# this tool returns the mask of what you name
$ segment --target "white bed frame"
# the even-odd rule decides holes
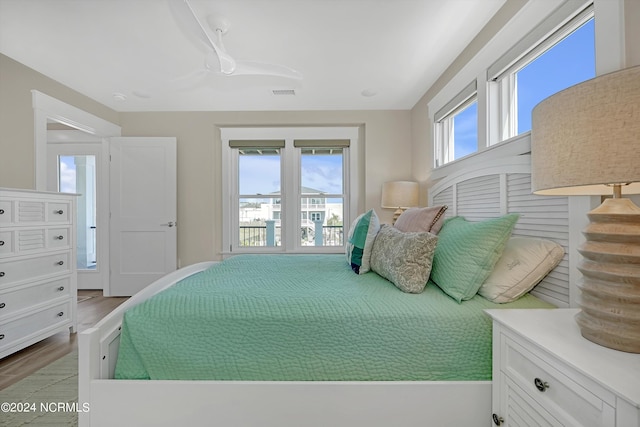
[[[113,375],[118,348],[122,318],[125,311],[180,280],[209,267],[214,262],[206,262],[186,267],[165,276],[129,299],[94,327],[79,334],[79,408],[88,403],[88,411],[79,413],[79,426],[226,426],[258,427],[338,426],[466,426],[491,425],[491,381],[461,382],[297,382],[114,380]],[[501,158],[443,178],[430,191],[430,204],[446,203],[449,207],[447,216],[462,215],[474,221],[515,211],[523,213],[514,234],[540,236],[556,240],[568,250],[565,259],[535,291],[536,295],[561,307],[570,306],[571,280],[569,209],[567,199],[538,197],[530,194],[529,179],[529,155],[519,155]]]

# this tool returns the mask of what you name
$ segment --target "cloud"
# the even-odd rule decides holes
[[[59,172],[60,185],[59,192],[65,192],[76,193],[76,172],[75,165],[72,157],[62,157],[60,161]]]

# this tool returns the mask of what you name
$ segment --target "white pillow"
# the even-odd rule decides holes
[[[552,270],[557,266],[564,256],[564,248],[557,243],[546,239],[523,237],[511,237],[508,241],[501,257],[498,261],[487,280],[483,283],[478,292],[482,296],[495,303],[503,303],[515,301],[533,288]]]

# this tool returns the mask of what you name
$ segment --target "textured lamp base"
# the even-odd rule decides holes
[[[578,267],[584,277],[578,285],[582,292],[579,303],[582,309],[576,318],[583,336],[587,339],[603,346],[627,352],[640,353],[640,208],[627,198],[608,199],[600,206],[588,213],[590,223],[584,232],[586,241],[579,250],[584,259]]]

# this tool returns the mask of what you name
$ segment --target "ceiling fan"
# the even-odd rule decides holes
[[[208,22],[210,28],[215,34],[214,38],[210,37],[209,33],[197,17],[188,0],[169,0],[170,8],[176,22],[188,38],[204,47],[207,52],[204,63],[204,67],[180,79],[187,80],[199,77],[203,78],[211,73],[226,76],[252,75],[257,76],[272,76],[296,80],[302,80],[302,74],[294,69],[281,65],[253,61],[237,60],[228,53],[223,44],[223,35],[229,30],[229,23],[226,19],[214,15],[209,17]]]

